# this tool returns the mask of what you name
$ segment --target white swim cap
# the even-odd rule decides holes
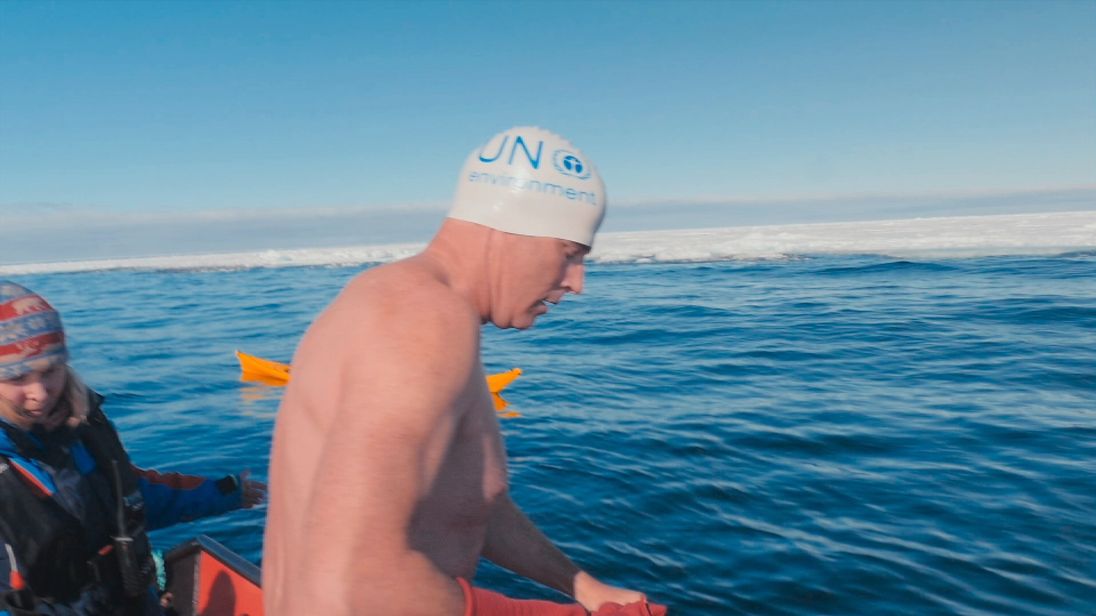
[[[570,142],[558,135],[537,127],[516,127],[497,135],[469,156],[461,172],[453,204],[448,217],[471,222],[514,234],[566,239],[590,246],[604,216],[607,203],[604,184],[595,167]]]

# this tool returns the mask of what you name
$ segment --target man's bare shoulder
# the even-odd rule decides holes
[[[411,259],[370,269],[354,278],[313,325],[302,344],[310,346],[322,340],[325,347],[335,350],[341,362],[351,360],[363,369],[374,369],[377,360],[399,364],[410,362],[426,367],[445,361],[449,364],[478,363],[480,322],[473,306],[426,267]]]
[[[426,269],[404,262],[373,268],[353,279],[308,330],[294,359],[294,380],[299,395],[308,400],[327,399],[328,407],[347,410],[359,421],[376,421],[390,429],[397,425],[414,430],[429,428],[433,419],[463,407],[457,402],[477,385],[483,386],[479,357],[479,320],[471,305]],[[357,411],[362,408],[374,409],[364,416]]]
[[[389,328],[405,322],[422,328],[451,327],[478,329],[479,324],[474,309],[468,301],[462,297],[429,269],[412,260],[406,260],[368,270],[351,281],[337,300],[364,322]],[[379,319],[380,323],[372,323],[372,319]]]

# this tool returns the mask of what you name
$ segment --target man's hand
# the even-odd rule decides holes
[[[645,600],[645,595],[639,592],[616,587],[605,584],[586,573],[581,571],[575,576],[573,586],[575,599],[591,612],[595,612],[605,603],[614,603],[625,605]]]

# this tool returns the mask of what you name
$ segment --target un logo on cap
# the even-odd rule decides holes
[[[581,179],[585,179],[589,178],[591,172],[588,166],[582,161],[580,157],[573,152],[561,149],[555,151],[553,155],[553,165],[560,173]]]

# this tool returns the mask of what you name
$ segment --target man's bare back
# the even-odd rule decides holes
[[[294,584],[294,593],[272,593],[274,614],[322,609],[324,614],[339,614],[349,597],[334,597],[312,584],[300,583],[348,567],[376,580],[378,573],[400,571],[400,557],[410,551],[420,554],[446,576],[472,578],[479,558],[491,505],[506,489],[505,453],[478,357],[480,321],[423,259],[412,259],[367,271],[357,277],[307,331],[294,359],[294,377],[279,413],[271,474],[282,492],[271,501],[266,542],[270,563],[264,568],[264,587],[278,589]],[[369,515],[397,507],[401,515]],[[282,453],[292,451],[292,465]],[[385,500],[379,508],[372,501]]]

